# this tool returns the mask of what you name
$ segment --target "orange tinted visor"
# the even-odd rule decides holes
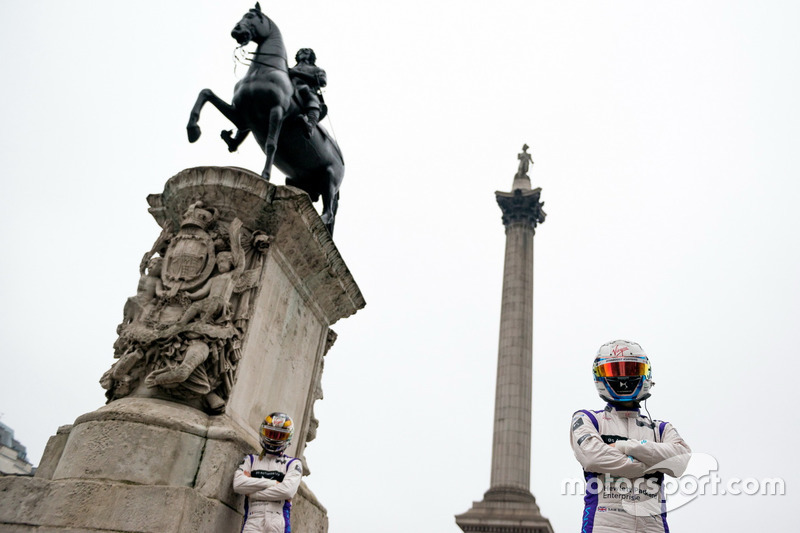
[[[650,369],[647,363],[627,361],[615,361],[601,364],[596,367],[594,371],[597,377],[624,377],[647,376]]]
[[[287,440],[291,436],[291,432],[287,431],[282,431],[266,427],[261,429],[261,436],[273,441],[283,441]]]

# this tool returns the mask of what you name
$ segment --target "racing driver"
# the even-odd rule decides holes
[[[248,495],[245,501],[245,520],[242,533],[287,533],[291,531],[290,524],[291,499],[297,491],[302,477],[302,466],[300,461],[283,453],[291,441],[294,430],[292,419],[284,413],[275,412],[265,417],[260,426],[260,441],[262,448],[260,455],[247,455],[234,474],[233,488],[236,493]]]
[[[689,461],[691,451],[671,423],[652,419],[639,413],[640,402],[648,399],[653,383],[649,359],[639,344],[623,340],[616,340],[601,346],[594,361],[593,370],[595,384],[600,397],[607,402],[605,409],[597,411],[579,410],[572,417],[570,440],[575,456],[583,468],[586,481],[585,504],[582,519],[581,533],[614,533],[618,532],[667,533],[666,504],[663,486],[664,474],[676,477],[682,475]]]

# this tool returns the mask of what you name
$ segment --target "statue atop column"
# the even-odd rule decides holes
[[[256,3],[235,26],[230,34],[242,47],[253,41],[257,44],[256,51],[251,53],[250,65],[246,74],[235,86],[232,101],[228,104],[209,89],[201,91],[191,112],[187,128],[188,140],[193,143],[199,139],[201,132],[198,123],[202,107],[208,101],[236,126],[237,131],[223,130],[221,137],[233,153],[251,132],[266,155],[266,161],[261,176],[269,181],[273,164],[285,174],[287,184],[302,189],[316,202],[321,196],[323,202],[322,219],[332,235],[344,167],[343,156],[336,141],[318,122],[325,116],[327,108],[322,101],[320,88],[327,85],[326,71],[316,66],[316,54],[307,47],[296,53],[297,65],[289,71],[286,51],[281,33],[276,24],[261,11],[260,3]]]
[[[527,151],[529,147],[527,144],[524,144],[522,148],[522,152],[518,154],[519,164],[518,170],[515,178],[521,178],[526,177],[530,179],[527,173],[528,173],[529,165],[533,164],[532,156]]]
[[[531,191],[531,180],[528,174],[529,169],[533,162],[531,154],[526,151],[530,148],[527,144],[523,144],[522,151],[518,155],[518,169],[514,177],[512,185],[512,191]]]

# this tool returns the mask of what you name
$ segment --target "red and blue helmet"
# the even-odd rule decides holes
[[[649,397],[653,385],[651,368],[649,360],[641,346],[637,343],[624,340],[615,340],[601,346],[594,361],[593,370],[595,385],[600,396],[604,401],[615,402],[640,401]]]

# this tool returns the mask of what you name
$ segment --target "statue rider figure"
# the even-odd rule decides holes
[[[314,132],[317,124],[325,115],[327,108],[324,103],[320,89],[328,84],[325,70],[316,66],[316,56],[312,48],[301,48],[296,54],[295,58],[297,63],[293,68],[289,69],[289,74],[302,108],[300,118],[304,121],[306,128],[304,136],[310,139]]]

